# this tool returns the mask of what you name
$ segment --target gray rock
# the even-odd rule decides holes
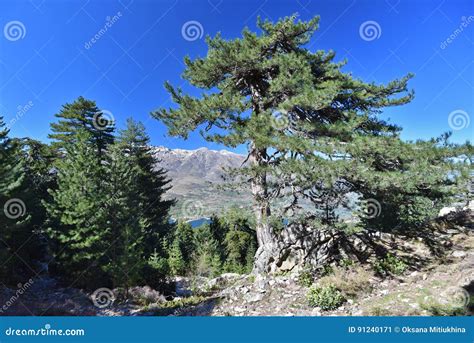
[[[467,255],[466,252],[458,250],[459,251],[454,251],[452,254],[452,256],[458,258],[465,257]]]

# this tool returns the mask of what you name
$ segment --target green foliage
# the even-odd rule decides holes
[[[91,132],[71,124],[66,125],[70,130],[74,130],[74,138],[68,137],[63,146],[65,150],[64,157],[56,159],[57,184],[49,190],[50,197],[45,199],[43,203],[48,212],[49,227],[47,231],[52,243],[51,249],[55,259],[57,272],[82,287],[91,288],[108,285],[127,288],[133,285],[148,283],[156,286],[163,282],[168,272],[168,253],[164,244],[169,237],[172,226],[169,222],[169,209],[173,202],[161,199],[168,186],[168,181],[163,170],[154,171],[154,161],[148,146],[149,140],[142,125],[129,121],[127,130],[123,131],[117,143],[102,146],[103,150],[98,154],[97,136],[93,136]]]
[[[114,121],[97,108],[95,101],[87,100],[81,96],[72,103],[65,104],[59,113],[55,114],[59,121],[51,124],[52,133],[48,137],[53,140],[53,148],[64,150],[67,144],[73,143],[77,141],[77,135],[79,131],[85,131],[89,134],[88,138],[95,147],[98,155],[101,157],[107,146],[113,142]]]
[[[120,131],[117,141],[124,153],[129,155],[130,159],[130,163],[137,166],[135,176],[137,184],[137,195],[135,213],[140,213],[141,224],[145,233],[144,240],[144,253],[147,258],[157,249],[161,256],[167,255],[162,246],[163,239],[168,239],[173,229],[173,225],[170,224],[169,211],[174,202],[173,200],[163,200],[164,195],[170,187],[170,180],[167,178],[165,169],[157,169],[155,160],[150,149],[150,139],[146,132],[142,123],[129,118],[127,121],[127,128]]]
[[[315,307],[319,307],[323,310],[334,310],[338,308],[346,300],[339,290],[335,286],[331,285],[323,287],[312,286],[309,290],[307,294],[307,298],[309,305]]]
[[[185,222],[178,222],[175,230],[172,244],[169,253],[169,258],[168,262],[170,267],[170,270],[173,275],[184,275],[192,270],[192,260],[195,247],[194,234],[191,225]]]
[[[407,269],[407,265],[404,261],[389,253],[382,259],[377,259],[374,263],[374,268],[377,273],[381,275],[385,275],[389,274],[400,275],[404,273]]]
[[[314,280],[314,276],[312,272],[309,268],[305,268],[299,275],[298,279],[298,283],[303,286],[305,287],[309,287],[313,284]]]
[[[52,249],[59,272],[72,280],[77,280],[77,285],[95,287],[95,282],[103,282],[103,266],[107,263],[104,255],[110,244],[107,239],[110,235],[107,223],[107,212],[104,206],[104,199],[109,199],[111,195],[104,186],[107,180],[103,166],[98,164],[94,148],[90,145],[90,137],[87,132],[82,131],[77,134],[77,142],[66,145],[66,157],[57,161],[57,189],[50,190],[52,201],[49,203],[45,203],[49,216],[56,225],[49,227],[48,232],[53,244]]]
[[[197,256],[199,266],[198,271],[203,274],[214,276],[222,272],[249,273],[252,269],[257,245],[253,219],[250,215],[243,210],[235,208],[231,208],[226,213],[219,217],[213,216],[210,223],[202,226],[196,230]]]
[[[248,180],[252,187],[255,205],[256,230],[264,248],[276,242],[282,226],[274,221],[281,214],[275,213],[275,205],[285,200],[293,210],[311,202],[313,208],[308,211],[307,220],[318,218],[323,225],[337,226],[339,221],[337,209],[355,210],[349,200],[356,193],[364,200],[375,199],[381,204],[381,211],[375,215],[361,217],[362,225],[368,228],[387,231],[411,229],[433,215],[458,190],[461,174],[451,172],[461,167],[453,158],[460,155],[459,147],[447,143],[448,135],[427,141],[405,141],[400,138],[402,128],[379,117],[385,108],[407,104],[414,98],[414,92],[407,87],[413,75],[409,74],[384,85],[358,79],[343,70],[345,62],[335,62],[335,51],[309,51],[305,45],[318,28],[319,16],[307,21],[297,21],[295,15],[272,22],[258,20],[258,33],[245,28],[240,38],[225,40],[220,34],[207,38],[208,52],[204,57],[184,58],[186,67],[182,76],[190,85],[201,90],[201,95],[188,94],[166,82],[165,86],[176,106],[158,109],[151,114],[167,126],[169,134],[187,138],[190,132],[205,127],[200,133],[206,140],[232,147],[243,145],[248,147],[248,164],[234,172]],[[258,268],[266,269],[267,260]]]
[[[3,117],[0,117],[0,232],[0,282],[10,285],[24,281],[23,277],[30,277],[34,271],[31,267],[37,242],[37,237],[35,233],[36,218],[34,218],[33,205],[34,198],[30,192],[31,190],[26,174],[25,161],[22,157],[19,141],[8,138],[9,130],[4,127]]]

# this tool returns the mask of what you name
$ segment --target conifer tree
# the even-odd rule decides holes
[[[51,126],[52,133],[48,137],[53,140],[53,147],[60,149],[64,149],[67,143],[74,143],[77,139],[78,130],[84,130],[89,133],[89,138],[94,144],[97,150],[97,155],[102,156],[107,146],[113,142],[114,123],[112,118],[100,110],[94,101],[85,99],[81,96],[72,103],[66,103],[62,108],[60,112],[54,115],[60,120],[56,123],[52,123]]]
[[[77,286],[91,287],[100,286],[105,275],[101,267],[108,263],[105,254],[110,244],[107,240],[110,234],[107,230],[108,219],[105,203],[110,196],[103,184],[104,174],[104,167],[97,164],[96,150],[91,141],[90,133],[84,130],[79,130],[76,134],[76,140],[68,142],[65,146],[66,152],[65,157],[56,163],[57,177],[57,189],[49,189],[52,199],[50,203],[45,203],[52,225],[48,229],[48,233],[53,242],[52,251],[56,261],[56,268],[68,279],[74,281]]]
[[[383,85],[365,82],[343,71],[344,62],[334,62],[334,51],[311,51],[305,47],[318,27],[319,16],[303,23],[292,16],[274,22],[258,20],[259,34],[244,28],[241,38],[226,40],[219,35],[207,39],[208,49],[207,57],[193,59],[186,57],[183,78],[193,86],[203,90],[202,96],[192,96],[166,82],[165,86],[178,106],[168,109],[159,109],[151,114],[166,124],[171,135],[188,137],[189,132],[199,129],[204,139],[233,147],[245,144],[248,150],[248,166],[238,171],[249,179],[254,201],[258,247],[255,267],[257,272],[270,271],[278,262],[278,256],[287,256],[281,253],[279,228],[272,225],[272,216],[279,215],[289,218],[291,211],[302,211],[302,202],[313,204],[315,210],[303,216],[308,220],[326,218],[326,224],[334,223],[337,219],[332,200],[327,195],[337,189],[336,195],[358,193],[363,201],[374,198],[383,205],[385,195],[396,194],[396,198],[386,199],[397,223],[403,218],[403,210],[400,196],[406,201],[419,197],[417,205],[430,203],[430,207],[440,206],[435,200],[444,198],[448,187],[447,172],[451,167],[445,162],[454,150],[442,147],[441,141],[407,142],[400,140],[401,128],[377,117],[385,107],[407,104],[415,94],[407,89],[411,74]],[[277,198],[286,202],[283,213],[276,213],[272,205]],[[380,220],[375,226],[382,225],[386,230],[396,226],[393,220]]]
[[[24,162],[21,157],[21,152],[19,148],[19,142],[8,137],[9,131],[5,126],[3,121],[3,117],[0,117],[0,281],[8,285],[23,281],[22,276],[34,274],[35,266],[30,259],[32,242],[33,229],[31,225],[31,216],[29,212],[28,189],[25,181]]]
[[[125,287],[126,291],[130,286],[138,284],[143,277],[144,255],[144,240],[143,219],[136,212],[140,199],[139,186],[137,176],[140,170],[133,157],[122,149],[120,145],[114,145],[109,148],[108,162],[104,168],[104,172],[107,177],[107,193],[110,195],[105,205],[104,211],[107,217],[107,241],[111,243],[105,255],[110,259],[105,268],[110,274],[114,287]]]
[[[136,173],[138,191],[137,198],[137,206],[133,211],[140,216],[145,233],[144,241],[145,249],[145,254],[148,258],[156,249],[160,249],[161,241],[168,236],[173,227],[170,222],[169,213],[170,207],[174,204],[174,200],[164,200],[165,192],[170,189],[170,180],[167,178],[165,170],[156,166],[157,161],[152,154],[150,143],[150,139],[145,130],[144,125],[140,122],[135,122],[131,117],[127,121],[127,128],[124,130],[120,130],[117,141],[124,153],[130,155],[131,163],[136,164],[137,168]]]
[[[180,221],[176,226],[170,250],[169,257],[169,265],[171,270],[174,275],[183,275],[187,271],[191,270],[191,264],[193,260],[193,256],[195,252],[195,242],[193,230],[190,224],[185,222]]]

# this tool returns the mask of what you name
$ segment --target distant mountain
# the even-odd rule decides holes
[[[239,168],[245,160],[245,156],[224,150],[219,151],[202,148],[195,150],[171,149],[161,146],[152,148],[153,155],[158,160],[157,167],[165,168],[168,172],[168,176],[172,179],[172,189],[168,192],[168,196],[177,199],[178,203],[173,210],[173,216],[192,218],[204,217],[220,211],[233,205],[248,207],[251,202],[249,191],[236,192],[220,187],[229,181],[224,180],[225,168]]]

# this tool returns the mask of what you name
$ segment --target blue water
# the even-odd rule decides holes
[[[210,218],[201,218],[193,220],[187,222],[190,223],[192,228],[196,228],[204,224],[207,224],[211,222]]]

